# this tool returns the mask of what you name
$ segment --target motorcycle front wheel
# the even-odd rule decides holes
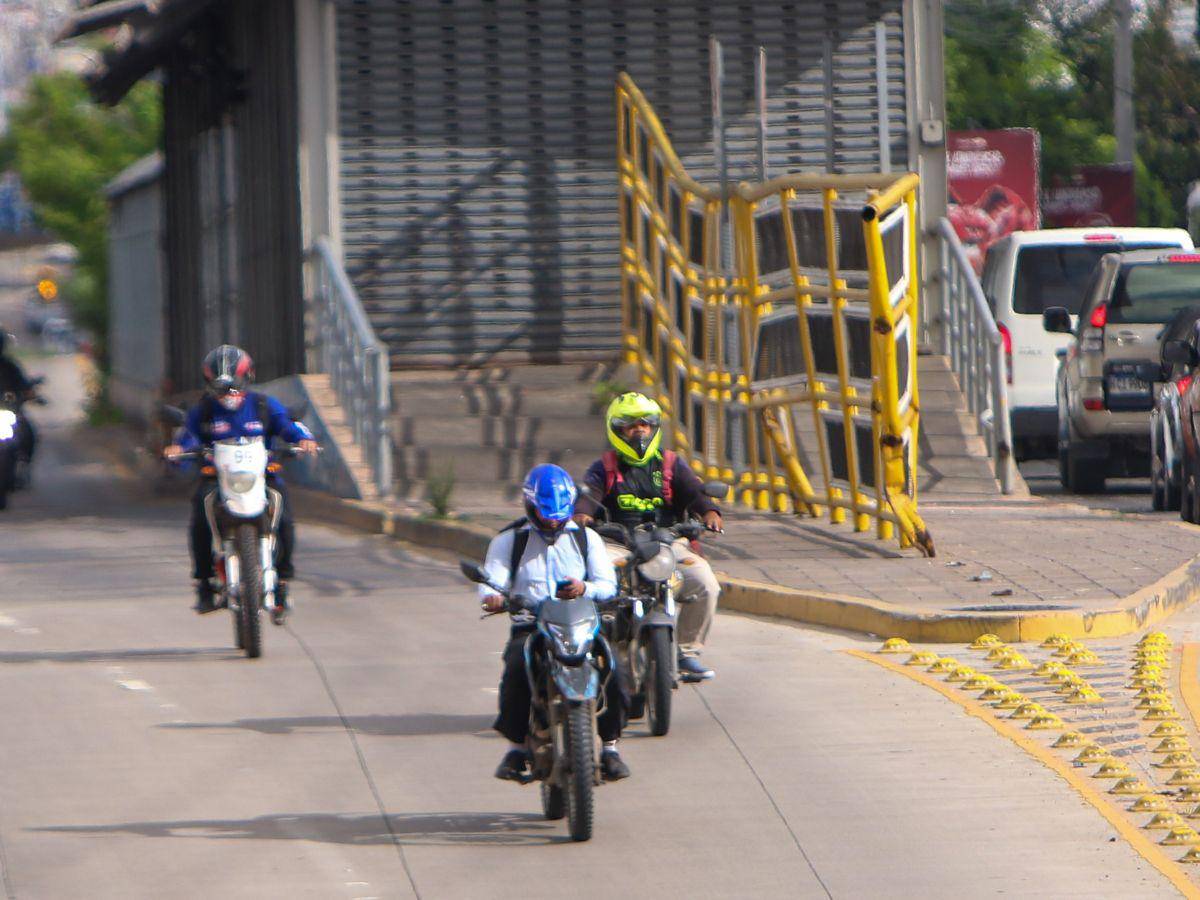
[[[590,702],[571,705],[568,711],[566,746],[568,769],[565,773],[566,779],[566,811],[570,836],[574,841],[581,842],[591,839],[593,827],[593,790],[595,778],[595,746]]]
[[[651,733],[655,736],[663,736],[668,733],[670,725],[673,689],[671,673],[671,661],[672,645],[670,629],[664,627],[651,628],[646,654],[647,662],[645,673],[645,681],[646,711]]]
[[[258,529],[253,524],[245,523],[238,526],[235,540],[236,550],[239,560],[240,582],[240,630],[242,648],[250,659],[261,656],[261,612],[263,600],[263,576]]]

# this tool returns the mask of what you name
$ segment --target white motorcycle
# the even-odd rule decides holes
[[[261,612],[267,610],[276,624],[282,624],[285,608],[276,598],[278,579],[274,563],[276,542],[282,510],[282,495],[268,484],[268,476],[281,468],[278,459],[297,455],[291,446],[270,451],[261,437],[216,440],[212,447],[177,455],[176,459],[202,460],[201,476],[216,479],[217,488],[205,497],[205,511],[213,538],[214,569],[221,603],[229,608],[234,617],[236,646],[253,659],[262,653]]]

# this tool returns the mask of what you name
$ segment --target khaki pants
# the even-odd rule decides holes
[[[679,539],[672,546],[683,582],[678,601],[677,637],[681,653],[688,656],[698,655],[703,649],[717,609],[720,587],[709,563],[702,557],[694,553],[685,539]],[[628,558],[629,552],[626,548],[606,541],[605,545],[614,564],[621,564]]]

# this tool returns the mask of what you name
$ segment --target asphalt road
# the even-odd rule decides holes
[[[1143,513],[1149,515],[1178,518],[1178,512],[1169,513],[1155,513],[1151,507],[1150,482],[1148,478],[1114,478],[1106,481],[1106,489],[1103,494],[1080,495],[1065,492],[1062,488],[1056,460],[1029,460],[1019,464],[1019,469],[1032,494],[1058,500],[1076,502],[1094,509],[1101,509],[1127,513]]]
[[[1172,896],[1171,887],[1056,775],[934,692],[841,651],[878,642],[743,617],[720,615],[707,658],[719,672],[715,682],[679,692],[671,735],[658,740],[634,724],[622,745],[634,777],[599,789],[595,838],[585,845],[568,842],[563,824],[541,820],[536,792],[491,778],[505,745],[490,729],[505,625],[481,620],[453,564],[385,539],[301,524],[295,616],[286,628],[267,628],[264,658],[250,662],[232,650],[230,618],[192,614],[184,537],[186,504],[127,478],[93,456],[72,424],[77,396],[72,359],[58,357],[33,366],[51,376],[35,489],[17,496],[0,523],[0,865],[7,897],[417,897],[428,898],[753,897]]]

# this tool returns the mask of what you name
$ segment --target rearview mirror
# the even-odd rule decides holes
[[[464,560],[459,563],[460,572],[470,581],[481,584],[487,584],[488,578],[482,567]]]
[[[702,486],[702,492],[707,496],[714,499],[723,499],[727,497],[730,489],[726,483],[716,480],[706,481]]]
[[[165,404],[160,407],[160,414],[163,420],[169,424],[177,426],[183,426],[186,421],[186,413],[181,408],[171,405]]]
[[[1196,367],[1198,362],[1197,350],[1184,340],[1172,340],[1165,343],[1162,350],[1162,361],[1166,363],[1179,364],[1192,368]]]
[[[1049,307],[1043,313],[1043,326],[1045,331],[1053,333],[1071,333],[1072,329],[1069,312],[1063,307]]]

